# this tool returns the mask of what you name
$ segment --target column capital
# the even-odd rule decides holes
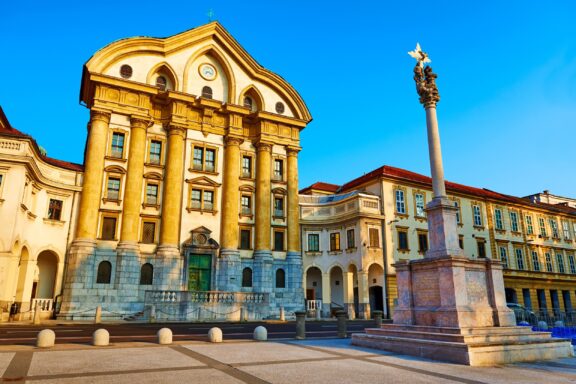
[[[272,151],[273,144],[271,143],[264,142],[260,141],[254,143],[254,145],[257,149],[258,152],[266,151],[271,153]]]
[[[183,126],[177,124],[171,123],[165,123],[164,128],[167,132],[169,136],[172,135],[178,135],[185,139],[186,135],[187,128]]]
[[[137,115],[131,115],[130,118],[130,123],[132,128],[141,128],[146,129],[151,126],[153,122],[152,121],[149,117]]]
[[[226,146],[238,146],[244,142],[244,139],[239,137],[229,135],[225,137],[224,141]]]
[[[90,120],[91,122],[99,120],[104,122],[107,124],[109,123],[111,116],[111,112],[106,110],[92,109],[90,111],[91,118]]]
[[[300,151],[301,151],[301,147],[291,146],[287,146],[286,148],[286,152],[288,157],[293,156],[297,156]]]

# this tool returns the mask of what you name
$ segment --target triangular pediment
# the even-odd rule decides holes
[[[195,178],[191,179],[185,179],[186,183],[197,185],[207,186],[214,187],[218,187],[222,184],[216,182],[216,181],[212,180],[205,176]]]

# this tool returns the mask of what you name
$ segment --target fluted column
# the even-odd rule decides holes
[[[125,188],[123,209],[122,216],[122,224],[120,240],[122,242],[137,243],[142,199],[142,192],[147,128],[149,125],[149,120],[142,117],[132,117],[129,147],[128,164]]]
[[[238,226],[239,204],[239,188],[240,166],[240,144],[244,141],[240,138],[229,136],[225,138],[224,165],[224,174],[222,200],[222,213],[221,236],[221,248],[228,250],[238,248]]]
[[[110,118],[110,112],[91,109],[91,118],[86,149],[84,165],[85,165],[80,205],[78,217],[78,223],[76,231],[76,239],[95,240],[97,236],[98,214],[101,195],[106,144]]]
[[[271,251],[271,155],[272,145],[267,143],[259,143],[257,146],[258,150],[257,155],[256,190],[256,210],[255,208],[256,224],[255,251]]]
[[[168,136],[168,153],[164,183],[164,196],[162,202],[162,219],[160,235],[160,246],[167,247],[177,248],[179,243],[180,220],[181,212],[183,182],[184,150],[186,131],[184,127],[173,125],[167,126]]]
[[[298,180],[298,161],[297,156],[300,149],[298,148],[289,148],[287,150],[287,187],[288,191],[287,202],[288,248],[287,247],[288,252],[300,253],[300,239],[299,216]]]

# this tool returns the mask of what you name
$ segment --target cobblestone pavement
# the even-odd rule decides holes
[[[529,363],[487,368],[466,367],[351,346],[348,339],[325,339],[321,340],[256,342],[248,341],[229,341],[219,344],[203,342],[181,342],[166,347],[147,343],[125,343],[103,347],[72,344],[60,345],[46,351],[28,346],[0,346],[0,382],[23,383],[174,383],[178,382],[210,384],[247,383],[251,384],[278,383],[294,384],[319,383],[470,383],[576,383],[576,358],[536,363]]]

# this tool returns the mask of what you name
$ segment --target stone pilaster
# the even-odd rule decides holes
[[[224,167],[224,175],[222,195],[222,213],[221,236],[221,249],[226,250],[237,250],[238,246],[238,226],[239,204],[240,151],[240,144],[244,141],[240,138],[229,136],[225,138]]]
[[[358,286],[359,306],[359,310],[358,317],[361,319],[369,319],[370,317],[369,289],[368,272],[360,271],[357,273],[358,279]]]
[[[299,148],[288,147],[287,150],[287,187],[288,191],[287,202],[288,248],[288,252],[300,253],[300,229],[299,222],[300,218],[299,211],[298,182],[298,159],[297,159]]]
[[[85,168],[84,172],[81,199],[78,214],[78,223],[76,231],[76,239],[80,239],[95,240],[98,232],[98,215],[100,204],[103,177],[104,161],[110,117],[110,112],[101,110],[91,109],[91,115],[90,126],[84,164]]]
[[[128,163],[122,215],[122,226],[119,247],[125,244],[137,244],[138,240],[141,207],[142,201],[144,162],[145,161],[146,139],[146,134],[149,121],[147,118],[139,117],[132,117],[129,147]]]
[[[260,142],[256,145],[258,150],[257,157],[256,186],[256,204],[255,208],[256,224],[255,251],[271,251],[271,157],[272,145],[267,143]]]
[[[343,272],[343,283],[344,301],[344,305],[347,310],[349,319],[355,319],[356,317],[354,305],[354,287],[353,272]]]

